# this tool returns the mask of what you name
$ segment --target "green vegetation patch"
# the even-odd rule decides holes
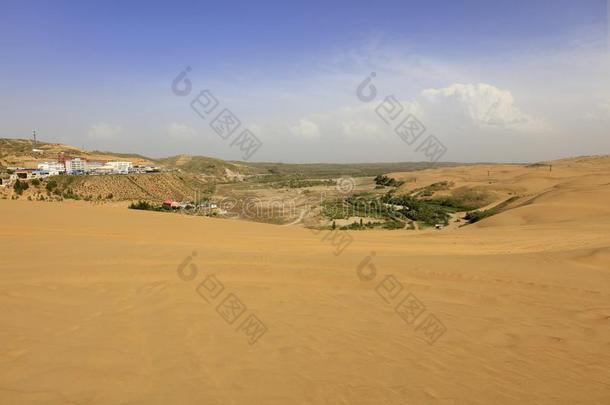
[[[451,196],[444,196],[433,199],[440,205],[453,208],[458,211],[464,211],[475,210],[492,202],[492,195],[486,190],[475,188],[462,188],[464,189],[455,190]]]
[[[404,228],[407,221],[417,221],[432,226],[439,224],[448,225],[451,213],[456,211],[456,207],[445,205],[434,199],[421,199],[408,195],[397,196],[391,191],[381,197],[368,194],[361,194],[339,199],[324,201],[322,205],[322,215],[332,220],[353,217],[368,217],[379,218],[383,227],[389,229]],[[356,229],[359,224],[351,224],[348,229]]]
[[[497,214],[505,210],[508,205],[519,198],[518,196],[514,196],[494,207],[487,210],[478,210],[467,213],[464,218],[470,223],[474,223],[479,221],[483,219]]]
[[[147,201],[139,200],[141,201],[133,202],[127,207],[130,209],[142,210],[153,211],[161,211],[163,210],[162,206],[158,204],[154,204]]]
[[[405,183],[403,182],[405,181],[399,181],[393,178],[383,175],[379,175],[374,178],[376,185],[381,186],[394,187],[398,187]]]

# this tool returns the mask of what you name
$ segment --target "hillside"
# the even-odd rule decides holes
[[[159,201],[169,198],[180,200],[192,200],[197,196],[207,191],[209,186],[191,174],[172,172],[168,173],[156,173],[141,175],[86,176],[56,176],[59,190],[71,190],[83,199],[89,197],[94,199],[98,196],[106,197],[111,194],[113,200],[148,200]]]
[[[226,178],[228,179],[239,178],[244,175],[251,175],[262,171],[239,162],[230,162],[219,159],[201,156],[180,155],[169,157],[159,159],[155,161],[162,166],[179,169],[190,173],[218,178]]]
[[[90,151],[83,150],[72,146],[56,143],[37,142],[35,145],[32,140],[22,139],[14,139],[0,138],[0,166],[18,166],[28,168],[36,168],[38,162],[53,160],[57,160],[59,152],[62,152],[69,156],[83,157],[89,160],[98,160],[102,161],[117,160],[130,160],[136,165],[151,165],[155,164],[154,160],[146,157],[135,154],[119,154],[110,152]],[[32,152],[35,147],[43,152]]]
[[[205,183],[196,176],[186,173],[168,172],[137,175],[78,176],[52,176],[39,181],[30,181],[28,188],[18,195],[11,188],[5,189],[0,188],[0,198],[22,199],[48,201],[59,201],[69,199],[95,201],[147,200],[157,202],[169,198],[177,200],[189,200],[200,199],[211,194],[214,189],[213,183]]]

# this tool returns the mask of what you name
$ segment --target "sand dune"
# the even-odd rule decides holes
[[[519,166],[495,166],[492,185],[499,198],[519,192],[521,205],[470,226],[441,232],[371,231],[352,232],[353,240],[339,255],[325,232],[317,234],[305,228],[127,210],[121,207],[0,200],[0,305],[4,310],[0,318],[0,403],[164,404],[171,403],[240,404],[594,404],[610,404],[610,166],[608,157],[553,162],[553,172]],[[484,165],[417,172],[418,185],[450,179],[459,185],[489,183]],[[215,308],[231,292],[247,307],[241,318],[229,325]],[[240,324],[252,313],[268,328],[252,346]],[[210,304],[196,288],[212,274],[226,289]],[[393,309],[408,293],[426,308],[414,322],[415,311],[400,315]],[[432,334],[421,326],[431,313],[441,322],[447,332]],[[180,278],[177,268],[185,263],[183,277],[196,264],[197,276],[188,282]]]

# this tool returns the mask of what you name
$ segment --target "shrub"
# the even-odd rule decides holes
[[[485,211],[478,210],[469,212],[465,215],[464,219],[468,221],[470,223],[474,223],[494,214],[493,210],[491,209],[489,210],[483,210]]]
[[[59,193],[64,197],[62,198],[69,199],[80,200],[80,196],[79,196],[70,188],[69,188],[63,192],[63,194]]]
[[[384,175],[379,175],[374,178],[375,183],[379,186],[385,186],[398,187],[403,184],[404,184],[404,181],[398,181],[393,178],[388,177]]]
[[[17,195],[22,195],[23,191],[27,190],[29,187],[28,183],[26,182],[22,182],[18,180],[17,179],[13,187]]]
[[[31,182],[32,185],[37,187],[38,186],[40,185],[40,180],[38,179],[33,179]]]
[[[400,222],[396,221],[388,221],[384,223],[383,223],[382,227],[385,229],[389,229],[392,230],[396,229],[400,229],[404,228],[404,224]]]
[[[146,201],[140,200],[139,201],[131,203],[128,208],[131,209],[143,210],[156,211],[160,211],[161,209],[162,208]]]
[[[48,191],[52,191],[57,188],[57,182],[55,180],[51,180],[47,182],[46,187],[46,188]]]
[[[354,222],[347,225],[342,226],[341,225],[340,230],[358,230],[362,229],[362,228],[358,222]]]

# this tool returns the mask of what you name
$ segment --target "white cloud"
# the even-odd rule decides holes
[[[379,126],[372,122],[360,119],[361,120],[345,121],[341,123],[342,133],[349,137],[363,137],[377,136],[379,133]]]
[[[585,113],[585,119],[593,121],[602,121],[610,118],[610,100],[600,100],[594,107],[593,111],[589,111]]]
[[[307,116],[306,118],[300,119],[297,125],[287,125],[291,133],[306,139],[323,142],[333,138],[338,139],[342,136],[347,138],[351,138],[363,140],[368,139],[377,139],[384,135],[385,126],[383,124],[374,113],[374,106],[372,102],[370,105],[361,105],[340,107],[329,111],[316,113]],[[320,138],[321,133],[324,135],[324,139]]]
[[[515,101],[510,91],[498,88],[492,85],[483,83],[471,84],[455,83],[447,87],[438,89],[427,89],[422,91],[419,100],[425,113],[441,116],[447,116],[453,119],[465,119],[474,126],[486,129],[499,128],[521,130],[544,130],[547,126],[544,122],[525,113],[515,105]]]
[[[354,107],[344,107],[327,115],[327,120],[338,122],[338,132],[349,138],[372,139],[378,139],[384,135],[385,128],[382,122],[379,120],[374,111],[375,103],[367,105],[362,105]]]
[[[318,126],[315,122],[305,119],[300,119],[298,124],[291,127],[290,129],[293,134],[306,138],[311,139],[316,138],[320,135],[320,131]]]
[[[265,153],[285,159],[317,160],[321,158],[354,161],[418,159],[419,155],[404,155],[416,148],[408,148],[394,131],[399,120],[386,125],[373,110],[386,95],[394,94],[404,107],[403,115],[411,112],[424,124],[427,134],[436,135],[451,151],[451,160],[512,160],[519,161],[587,153],[608,149],[607,123],[610,117],[600,100],[610,100],[610,73],[607,55],[602,58],[595,49],[499,48],[499,53],[461,54],[449,58],[401,43],[386,45],[381,41],[351,52],[326,55],[312,61],[304,71],[284,77],[281,70],[272,75],[265,74],[236,88],[230,96],[236,103],[234,109],[243,111],[264,128],[258,136],[265,135]],[[356,96],[356,89],[372,72],[376,73],[371,83],[377,91],[375,101],[363,103]],[[256,94],[256,102],[252,103],[252,94]]]
[[[114,125],[104,122],[99,122],[90,127],[88,133],[89,137],[96,139],[103,140],[110,139],[114,139],[123,132],[122,126],[118,125]]]
[[[187,125],[175,122],[173,122],[167,125],[167,132],[169,136],[175,139],[180,139],[182,140],[192,138],[195,134],[195,130]]]
[[[430,131],[442,131],[445,135],[460,132],[491,134],[501,130],[508,130],[512,133],[522,132],[533,133],[543,133],[550,128],[543,120],[535,118],[518,108],[510,91],[486,83],[468,84],[455,83],[443,88],[433,88],[421,90],[413,100],[398,100],[403,111],[397,120],[386,124],[376,112],[377,107],[385,100],[379,97],[375,102],[340,107],[330,111],[312,114],[300,120],[298,125],[290,127],[291,132],[309,139],[327,140],[327,136],[342,136],[356,140],[368,141],[373,140],[386,141],[395,136],[394,129],[399,120],[409,114],[414,114]],[[324,133],[324,139],[318,137]],[[384,115],[382,110],[379,115]]]

